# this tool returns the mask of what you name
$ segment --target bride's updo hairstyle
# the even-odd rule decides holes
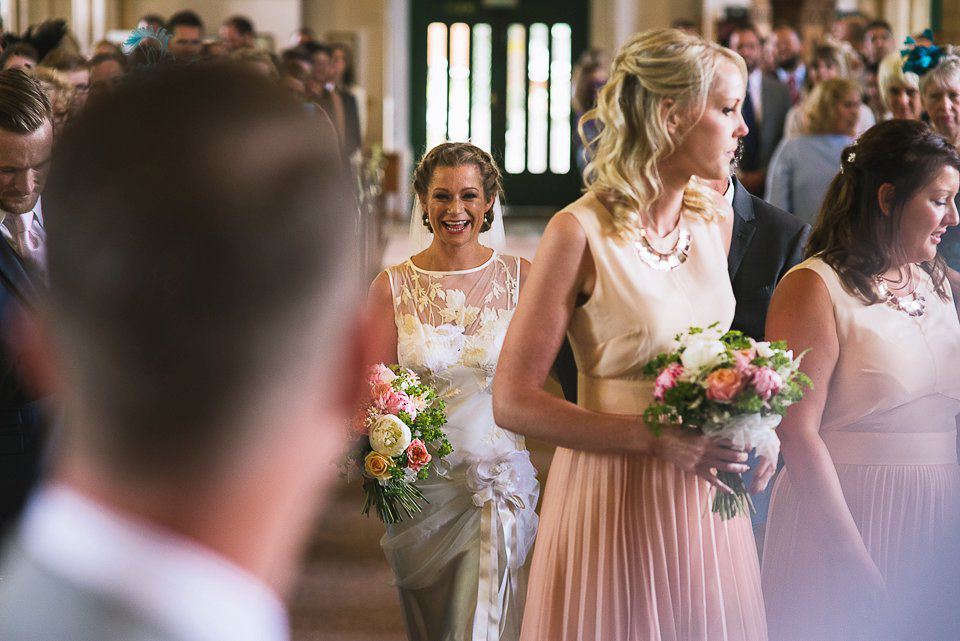
[[[841,169],[829,186],[807,247],[807,256],[819,256],[836,271],[847,291],[871,304],[880,300],[872,284],[873,277],[904,261],[900,233],[904,204],[944,166],[951,166],[960,171],[960,154],[945,138],[918,120],[895,119],[879,123],[867,130],[856,142],[842,150]],[[944,259],[938,255],[932,260],[920,265],[930,275],[937,293],[946,300]],[[881,186],[888,183],[894,187],[888,216],[880,208],[878,195]]]
[[[426,202],[430,183],[436,169],[442,167],[459,167],[467,165],[475,165],[480,172],[483,185],[484,199],[497,198],[503,199],[502,176],[500,169],[489,153],[469,143],[457,142],[449,142],[439,144],[424,154],[413,173],[413,189],[422,202]],[[490,208],[484,215],[484,221],[480,229],[480,233],[489,231],[493,223],[493,203]],[[426,211],[424,213],[424,224],[429,228]]]
[[[659,29],[639,33],[623,46],[614,59],[609,80],[599,93],[596,106],[581,118],[580,134],[592,159],[585,170],[585,182],[588,190],[603,196],[611,205],[614,229],[624,239],[634,239],[642,225],[640,214],[661,195],[662,187],[658,164],[673,153],[684,135],[704,115],[709,94],[714,85],[718,67],[724,61],[734,62],[746,82],[746,67],[740,55],[715,43],[671,29]],[[710,218],[706,187],[692,181],[684,196],[684,208]],[[671,136],[665,122],[674,114],[681,116],[685,125],[677,135]],[[597,122],[599,133],[592,141],[584,135],[582,123],[590,118]],[[668,99],[674,101],[666,114],[661,114],[661,104]]]

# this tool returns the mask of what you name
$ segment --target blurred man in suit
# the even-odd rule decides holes
[[[342,212],[352,206],[332,141],[326,140],[300,105],[272,82],[235,68],[193,66],[165,68],[136,77],[89,109],[63,137],[49,179],[49,301],[44,322],[27,335],[26,360],[35,379],[50,382],[64,401],[64,425],[48,478],[34,496],[0,567],[0,640],[68,639],[72,641],[285,641],[290,637],[281,598],[295,577],[297,557],[330,484],[343,439],[343,421],[360,396],[366,339],[356,304],[359,289],[351,272],[353,239]],[[146,127],[164,144],[132,158],[130,144]]]
[[[48,172],[53,142],[51,106],[40,84],[30,76],[18,70],[0,71],[0,231],[5,239],[0,244],[0,529],[6,529],[20,512],[27,494],[39,473],[47,427],[39,394],[26,386],[21,365],[22,344],[16,330],[24,315],[35,308],[45,287],[45,238],[42,194]]]
[[[755,26],[747,24],[736,28],[730,36],[730,47],[742,56],[748,69],[747,90],[742,111],[749,132],[743,141],[743,153],[739,168],[739,178],[748,191],[762,197],[765,184],[767,167],[777,145],[782,138],[786,116],[792,104],[790,93],[785,85],[772,75],[762,72],[761,63],[763,45]]]

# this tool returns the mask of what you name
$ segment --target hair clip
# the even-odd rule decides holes
[[[855,162],[856,158],[856,153],[854,152],[850,152],[847,157],[847,161],[849,164],[853,164]]]

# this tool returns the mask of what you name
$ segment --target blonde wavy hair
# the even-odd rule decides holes
[[[841,101],[853,92],[859,94],[860,88],[856,82],[847,78],[839,77],[824,80],[816,86],[810,96],[804,103],[804,115],[807,125],[807,132],[814,135],[835,133],[838,113]]]
[[[596,107],[585,113],[579,123],[579,132],[592,159],[584,171],[587,191],[603,196],[610,205],[613,226],[617,234],[628,240],[635,239],[643,224],[641,215],[662,193],[659,164],[672,154],[683,138],[705,113],[709,94],[721,63],[727,61],[735,63],[746,85],[746,66],[738,54],[719,45],[674,29],[658,29],[638,33],[618,51],[613,63],[609,80],[598,94]],[[687,211],[712,219],[711,197],[706,186],[693,179],[684,194],[683,205]],[[677,134],[671,136],[665,123],[674,115],[680,116],[685,124]],[[583,123],[591,119],[596,121],[599,133],[591,139],[584,134]],[[661,104],[668,99],[674,101],[662,116]]]

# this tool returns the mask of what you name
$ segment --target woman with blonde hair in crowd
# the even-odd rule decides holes
[[[911,601],[913,589],[925,584],[922,563],[927,548],[948,533],[960,511],[960,469],[957,464],[955,416],[960,412],[960,380],[956,375],[960,354],[960,324],[937,249],[945,230],[959,224],[955,201],[960,183],[960,155],[946,140],[919,121],[896,119],[879,123],[841,153],[842,170],[832,180],[807,248],[809,259],[787,274],[777,287],[767,316],[766,337],[787,340],[796,351],[807,350],[802,366],[814,385],[801,402],[792,406],[778,429],[786,468],[775,483],[767,526],[763,563],[763,581],[772,638],[794,641],[847,641],[852,639],[957,638],[953,636],[900,636],[877,626],[886,608]]]
[[[807,66],[806,86],[804,96],[799,103],[793,106],[787,114],[784,126],[784,138],[810,133],[806,114],[812,108],[810,104],[813,90],[820,82],[832,78],[849,78],[847,59],[841,48],[830,44],[824,44],[816,47]],[[860,135],[875,123],[875,117],[867,104],[861,103],[860,112],[855,135]]]
[[[804,102],[807,134],[782,140],[772,157],[767,175],[766,198],[773,205],[798,216],[806,222],[812,224],[830,182],[840,166],[840,151],[854,140],[860,116],[860,88],[854,81],[840,77],[824,80],[815,87],[809,99]]]
[[[746,89],[746,69],[742,58],[724,47],[672,29],[637,33],[617,54],[595,110],[586,114],[597,119],[599,135],[590,145],[592,159],[586,170],[587,193],[552,218],[543,235],[528,281],[504,343],[494,383],[495,418],[502,427],[557,444],[541,511],[541,527],[533,559],[522,640],[685,641],[693,639],[760,641],[767,639],[756,549],[748,515],[724,521],[707,506],[713,491],[730,491],[716,478],[716,471],[746,472],[747,454],[726,443],[666,425],[656,437],[641,416],[653,397],[653,384],[642,376],[643,366],[660,352],[671,348],[675,334],[694,325],[729,327],[734,309],[721,219],[733,215],[725,200],[693,177],[726,181],[740,138],[747,133],[741,112]],[[542,388],[566,333],[569,337],[579,370],[578,406],[555,397]],[[766,484],[771,466],[756,479],[758,488]]]
[[[65,75],[54,69],[44,66],[39,66],[33,70],[33,74],[40,82],[50,102],[53,118],[54,136],[58,137],[74,112],[74,86]]]
[[[904,61],[903,56],[898,52],[893,52],[882,60],[879,66],[877,78],[880,97],[887,113],[887,118],[920,120],[922,112],[922,106],[919,86],[920,80],[916,73],[903,70]]]
[[[924,109],[929,117],[931,126],[942,135],[956,148],[960,149],[960,49],[948,46],[943,48],[943,53],[934,67],[921,77],[919,86]],[[940,247],[940,253],[954,272],[949,275],[955,291],[960,290],[960,276],[956,273],[960,268],[960,228],[954,226],[944,235]]]

